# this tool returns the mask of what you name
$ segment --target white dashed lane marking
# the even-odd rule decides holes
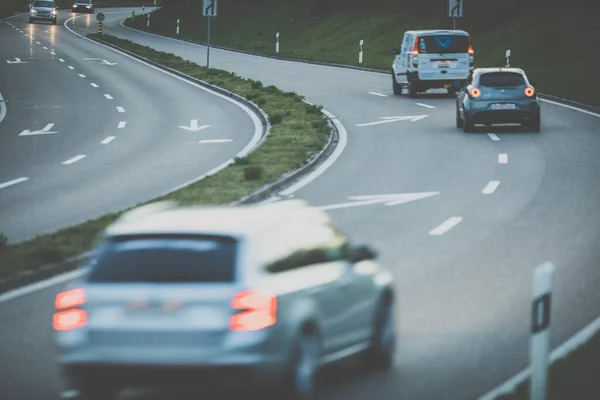
[[[416,105],[427,108],[433,109],[437,108],[436,107],[429,105],[421,103],[415,103]]]
[[[498,187],[500,183],[500,181],[490,181],[485,187],[482,191],[483,194],[493,194]]]
[[[90,83],[91,86],[95,88],[96,88],[100,87],[98,85],[94,83]]]
[[[115,136],[110,136],[108,137],[101,142],[101,144],[107,144],[111,142],[115,139]]]
[[[83,155],[79,155],[63,162],[62,164],[65,165],[70,165],[85,158],[87,156]]]
[[[82,74],[80,74],[78,75],[82,78],[86,78],[86,76]]]
[[[118,128],[121,128],[119,129],[125,128],[126,124],[126,122],[125,121],[121,121],[120,123],[119,121]]]
[[[2,189],[13,185],[27,181],[30,178],[24,177],[20,177],[22,178],[15,179],[7,182],[1,183],[0,184],[0,189]]]
[[[433,229],[429,232],[429,235],[436,236],[442,235],[446,233],[452,229],[463,221],[463,217],[452,217],[447,220]]]
[[[118,111],[118,112],[123,113],[125,112],[124,108],[119,106],[117,107],[116,107]]]
[[[112,100],[114,99],[111,95],[107,94],[104,94],[104,97],[107,99]]]
[[[498,163],[501,164],[507,164],[508,162],[508,155],[505,153],[500,153],[498,156]]]

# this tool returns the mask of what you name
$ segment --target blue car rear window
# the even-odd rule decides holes
[[[522,75],[517,73],[499,72],[497,73],[486,73],[481,75],[479,81],[479,86],[492,87],[511,87],[527,85]]]

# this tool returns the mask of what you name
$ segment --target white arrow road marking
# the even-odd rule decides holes
[[[220,143],[231,142],[234,140],[228,139],[208,139],[206,140],[199,140],[198,143]]]
[[[210,127],[210,125],[208,125],[198,126],[198,120],[194,119],[195,120],[191,120],[191,125],[189,126],[179,126],[179,128],[190,131],[196,132]]]
[[[447,220],[433,229],[429,232],[429,235],[436,236],[442,235],[452,229],[463,221],[463,217],[452,217]]]
[[[27,130],[25,130],[18,135],[21,136],[41,135],[45,134],[54,134],[59,132],[50,131],[55,124],[54,123],[50,123],[45,126],[42,130],[33,131]]]
[[[393,206],[438,195],[439,195],[439,192],[425,192],[421,193],[391,194],[380,195],[360,196],[351,196],[347,198],[354,201],[349,202],[318,207],[320,210],[332,210],[353,207],[363,206],[375,204],[384,204],[387,206]]]
[[[28,180],[30,178],[24,177],[20,177],[22,178],[15,179],[7,182],[1,183],[0,184],[0,189],[1,189],[17,184]]]
[[[81,160],[87,156],[84,155],[79,155],[63,162],[62,164],[65,165],[69,165],[74,163],[80,160]]]
[[[405,116],[387,117],[383,117],[379,118],[383,121],[370,122],[370,123],[357,124],[356,126],[360,127],[377,125],[382,124],[407,120],[411,122],[415,122],[425,118],[429,116],[427,115],[421,115],[419,116]]]
[[[19,58],[15,58],[15,61],[7,60],[7,63],[10,64],[14,64],[29,63],[27,62],[21,61],[21,59]]]

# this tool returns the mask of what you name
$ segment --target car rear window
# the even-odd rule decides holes
[[[437,54],[460,53],[467,53],[470,45],[470,41],[468,36],[460,35],[434,35],[430,36],[422,36],[417,39],[417,46],[420,54]]]
[[[481,75],[479,81],[479,86],[492,87],[511,87],[527,85],[526,84],[525,80],[521,74],[516,73],[502,72],[496,73],[486,73]]]
[[[92,261],[90,274],[88,279],[90,282],[105,283],[220,283],[232,282],[235,277],[235,265],[237,250],[237,243],[233,238],[223,237],[174,236],[167,237],[146,236],[120,238],[107,240],[100,244]]]

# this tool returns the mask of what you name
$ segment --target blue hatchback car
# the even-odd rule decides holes
[[[476,124],[490,125],[495,124],[507,124],[516,123],[533,132],[541,132],[541,112],[540,101],[532,82],[527,77],[524,71],[518,68],[479,68],[474,70],[467,80],[467,85],[457,94],[456,109],[456,127],[461,128],[466,132],[471,132]]]

